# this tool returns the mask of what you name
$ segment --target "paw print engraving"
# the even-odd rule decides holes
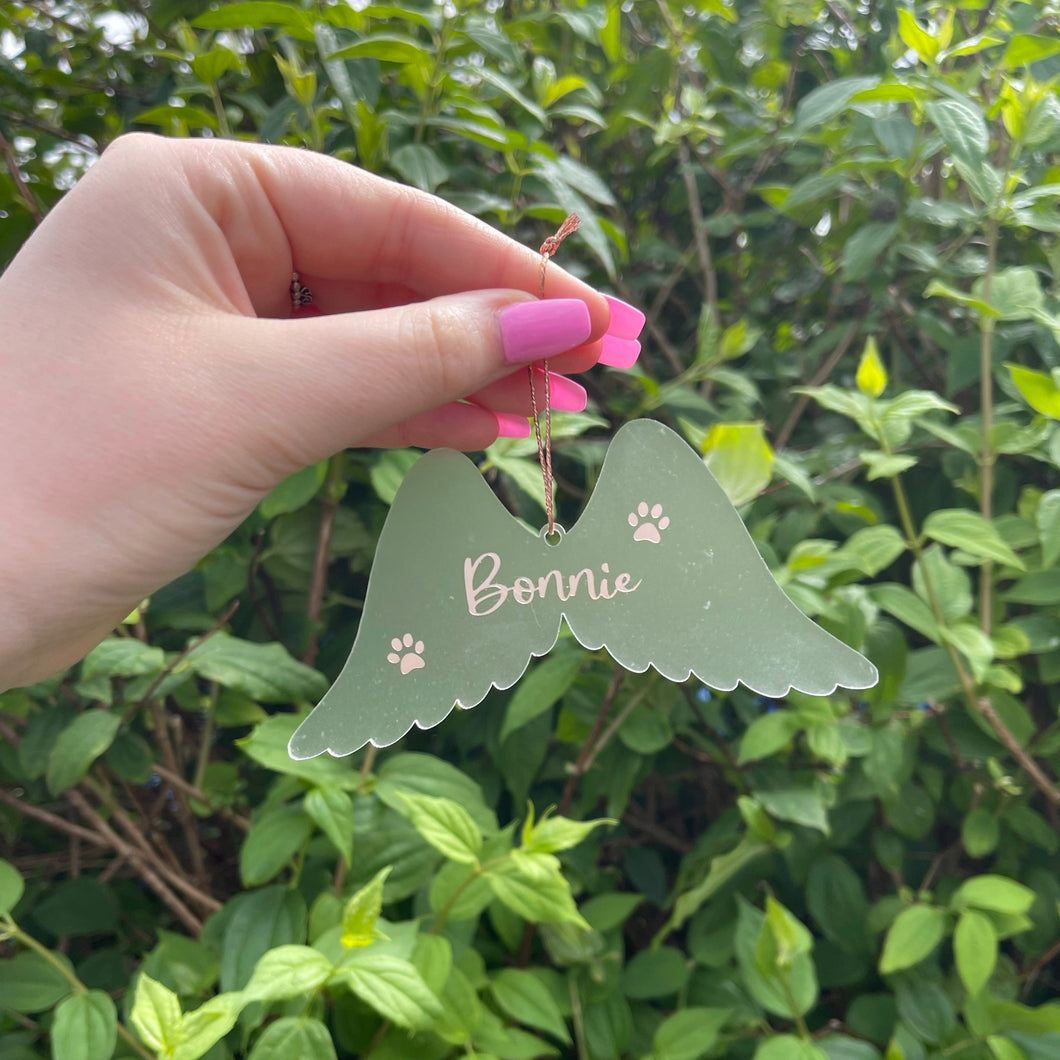
[[[401,674],[405,675],[426,665],[422,657],[424,650],[424,641],[414,639],[411,633],[406,633],[402,638],[394,637],[391,641],[392,652],[388,653],[387,659],[390,663],[399,665]]]
[[[651,506],[646,502],[642,501],[637,506],[636,511],[629,514],[628,521],[630,526],[636,528],[633,535],[634,541],[648,541],[656,544],[661,543],[661,532],[666,530],[670,523],[669,517],[664,515],[662,505],[657,503]]]

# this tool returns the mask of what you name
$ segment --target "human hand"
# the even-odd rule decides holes
[[[218,141],[179,141],[134,134],[117,141],[40,227],[0,280],[0,602],[0,689],[44,676],[82,656],[150,592],[183,572],[224,537],[286,476],[347,446],[374,444],[483,448],[529,412],[525,370],[514,365],[549,357],[557,372],[583,370],[600,359],[632,364],[642,316],[550,266],[544,301],[537,301],[540,257],[444,202],[310,152]],[[296,269],[323,314],[290,319],[290,279]],[[575,384],[564,380],[553,387],[572,407],[585,401]]]

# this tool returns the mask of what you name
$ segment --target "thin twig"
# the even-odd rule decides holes
[[[557,809],[557,814],[561,816],[565,814],[573,801],[577,786],[590,764],[593,756],[593,748],[614,703],[615,698],[626,673],[623,668],[617,667],[604,696],[594,724],[570,773]]]
[[[821,385],[827,380],[848,351],[860,329],[864,317],[860,316],[854,320],[832,354],[823,361],[807,385],[816,387]],[[784,449],[811,400],[810,395],[800,394],[792,411],[778,433],[774,442],[774,447],[777,451]]]
[[[22,176],[11,146],[0,129],[0,154],[3,154],[10,175],[36,224],[41,224],[44,219],[44,213]]]
[[[203,924],[167,885],[148,862],[141,851],[124,840],[117,834],[78,791],[72,790],[66,793],[68,799],[86,820],[90,821],[111,846],[135,865],[143,879],[184,926],[197,938],[201,932]]]
[[[226,609],[212,627],[204,633],[200,637],[189,642],[182,652],[168,665],[163,670],[148,688],[146,692],[135,705],[134,709],[126,713],[130,715],[147,704],[166,677],[173,673],[178,667],[190,654],[223,628],[230,620],[240,605],[237,599]]]

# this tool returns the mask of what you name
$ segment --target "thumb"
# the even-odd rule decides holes
[[[278,474],[284,474],[378,435],[390,427],[479,390],[511,372],[513,367],[552,357],[585,343],[592,334],[589,307],[579,299],[534,299],[524,292],[495,290],[464,293],[388,309],[283,320],[229,318],[223,330],[226,354],[238,377],[239,411],[243,436],[260,457],[272,452]]]

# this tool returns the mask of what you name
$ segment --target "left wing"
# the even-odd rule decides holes
[[[476,611],[485,612],[500,598],[500,582],[530,569],[543,543],[510,515],[488,487],[474,463],[460,453],[443,448],[424,455],[409,471],[395,498],[378,543],[359,629],[349,658],[331,689],[291,737],[288,752],[298,760],[328,752],[341,757],[371,742],[380,748],[394,743],[414,725],[427,729],[442,721],[456,705],[474,707],[492,687],[507,688],[519,680],[533,656],[546,654],[554,645],[559,629],[559,612],[514,605],[510,593],[503,603],[487,614],[474,616],[467,605],[466,564],[472,564],[472,583],[479,587]],[[503,558],[503,567],[491,578],[492,554]]]

